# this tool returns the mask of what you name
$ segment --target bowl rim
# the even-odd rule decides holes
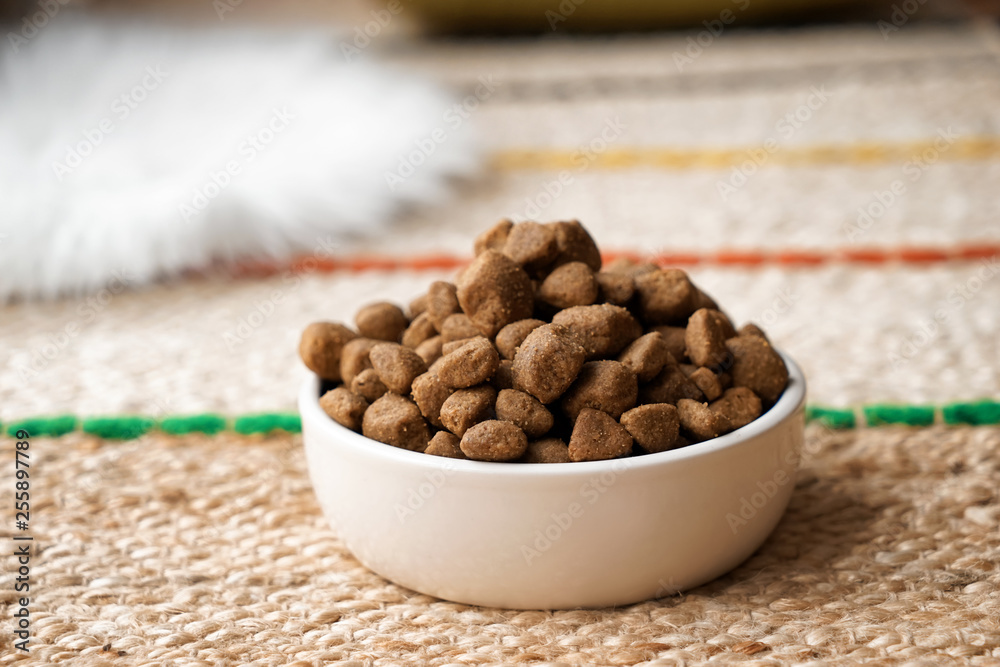
[[[638,469],[654,467],[708,455],[719,451],[736,447],[774,428],[794,414],[805,403],[806,381],[801,369],[788,354],[775,348],[784,361],[789,373],[789,381],[781,396],[771,409],[747,425],[719,437],[668,451],[638,456],[598,461],[539,464],[533,465],[515,462],[486,462],[435,456],[400,448],[370,439],[337,423],[319,407],[319,378],[311,374],[303,384],[299,397],[299,408],[302,419],[322,430],[324,436],[363,455],[429,471],[445,469],[453,473],[461,472],[504,477],[527,477],[539,475],[566,477],[589,477],[606,472],[620,472],[623,468]]]

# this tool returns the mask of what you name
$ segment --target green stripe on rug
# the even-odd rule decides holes
[[[201,433],[213,435],[227,429],[227,421],[225,417],[216,414],[206,413],[197,415],[183,416],[171,416],[163,418],[158,425],[160,430],[171,435],[184,435],[192,433]]]
[[[959,403],[953,403],[943,406],[942,411],[943,421],[948,424],[990,425],[1000,423],[1000,402],[989,400],[982,400],[977,402]]]
[[[290,413],[259,413],[261,414],[246,415],[235,418],[233,429],[236,433],[247,434],[268,433],[275,430],[296,433],[301,432],[301,421],[298,414]]]
[[[7,427],[8,434],[14,436],[18,431],[23,430],[27,432],[32,436],[57,437],[73,431],[77,428],[78,419],[70,414],[61,416],[28,418],[11,422]]]
[[[114,439],[125,440],[138,438],[153,428],[155,422],[154,418],[143,416],[117,416],[115,417],[95,417],[84,419],[82,423],[82,429],[84,433],[92,434],[105,439]]]
[[[888,404],[865,405],[862,409],[868,426],[876,426],[897,424],[915,426],[927,426],[934,423],[935,415],[935,410],[934,406]]]
[[[856,419],[853,409],[848,409],[831,408],[820,406],[813,406],[811,405],[806,407],[806,418],[807,422],[817,422],[833,429],[849,429],[856,427]]]

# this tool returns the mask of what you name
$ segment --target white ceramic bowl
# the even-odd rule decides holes
[[[299,395],[303,434],[312,483],[328,521],[350,551],[368,568],[396,583],[422,593],[461,603],[517,609],[551,609],[624,605],[694,587],[722,575],[749,557],[775,528],[790,498],[804,434],[805,379],[795,363],[783,354],[790,373],[789,384],[775,406],[753,423],[719,438],[672,451],[609,461],[551,464],[492,463],[449,459],[408,451],[372,441],[335,423],[318,406],[319,381],[308,380]]]

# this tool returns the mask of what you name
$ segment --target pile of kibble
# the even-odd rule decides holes
[[[514,223],[504,220],[476,238],[474,261],[459,273],[456,283],[437,281],[405,311],[388,301],[367,305],[356,314],[355,328],[323,321],[308,325],[302,336],[299,352],[305,364],[332,388],[320,397],[320,406],[337,423],[379,442],[432,455],[479,460],[547,463],[600,460],[669,450],[722,435],[755,420],[780,397],[789,377],[784,363],[759,328],[749,323],[738,331],[719,307],[680,270],[620,259],[604,267],[595,241],[578,222]]]

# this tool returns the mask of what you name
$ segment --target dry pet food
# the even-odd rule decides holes
[[[532,463],[571,463],[659,453],[711,439],[752,423],[779,399],[788,381],[787,368],[761,328],[749,322],[737,330],[720,306],[681,270],[620,258],[604,266],[595,241],[577,221],[518,224],[503,220],[476,237],[475,258],[452,282],[435,281],[405,309],[384,300],[359,309],[353,328],[334,322],[315,322],[304,329],[299,347],[302,362],[330,388],[320,398],[320,407],[337,423],[382,443],[435,456],[482,461]]]

